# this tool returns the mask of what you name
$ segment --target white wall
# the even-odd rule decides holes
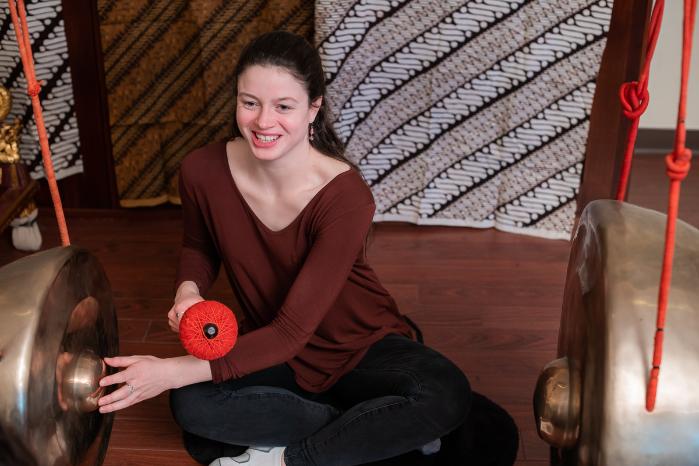
[[[666,0],[663,20],[658,43],[651,65],[649,87],[650,98],[649,105],[640,122],[640,128],[670,129],[674,128],[676,123],[679,91],[682,40],[683,0]],[[687,103],[687,129],[699,130],[699,22],[695,26],[692,50],[692,60],[688,87],[689,93]]]

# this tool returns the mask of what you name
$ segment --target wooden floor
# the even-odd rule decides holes
[[[469,377],[474,388],[505,407],[515,419],[521,432],[521,445],[517,465],[547,465],[547,448],[535,434],[531,403],[534,384],[541,367],[555,356],[557,332],[569,247],[569,242],[546,240],[488,230],[436,227],[417,227],[401,224],[377,224],[370,248],[370,259],[387,288],[393,293],[403,313],[407,314],[423,329],[426,342],[455,361]],[[73,243],[89,248],[101,261],[111,282],[119,319],[121,354],[151,354],[164,357],[183,354],[176,337],[167,327],[166,314],[172,302],[172,288],[181,232],[179,209],[112,211],[72,211],[67,214]],[[116,419],[105,465],[195,465],[181,446],[180,433],[169,413],[165,395],[119,412]],[[667,186],[662,159],[645,155],[637,160],[630,190],[632,202],[664,211]],[[699,175],[696,168],[684,185],[681,218],[699,226]],[[59,244],[51,213],[44,212],[40,220],[46,248]],[[0,245],[0,265],[23,256],[12,249],[6,232]],[[225,283],[218,280],[212,298],[226,301],[232,296]]]

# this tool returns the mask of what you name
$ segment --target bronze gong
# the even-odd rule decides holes
[[[95,257],[83,249],[68,246],[37,253],[0,268],[0,422],[3,430],[23,442],[22,447],[32,453],[40,466],[98,466],[103,461],[113,421],[113,414],[103,415],[97,409],[97,400],[104,393],[97,382],[109,372],[101,358],[118,355],[118,339],[116,317],[109,283],[101,266]]]
[[[648,413],[645,408],[645,395],[652,357],[659,283],[663,253],[666,215],[618,201],[594,201],[583,210],[572,248],[568,269],[558,347],[559,358],[545,367],[539,378],[534,398],[534,411],[539,435],[552,446],[552,464],[590,466],[699,466],[699,230],[681,221],[677,223],[675,257],[665,330],[665,342],[655,410]]]

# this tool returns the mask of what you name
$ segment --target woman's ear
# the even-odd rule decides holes
[[[311,102],[310,107],[310,115],[311,119],[310,119],[309,123],[313,123],[320,109],[322,104],[323,99],[322,95]]]

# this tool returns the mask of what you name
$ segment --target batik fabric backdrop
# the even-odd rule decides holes
[[[60,179],[84,171],[80,152],[78,127],[75,113],[71,74],[68,62],[68,51],[62,14],[61,0],[25,1],[27,12],[27,21],[37,77],[43,84],[40,96],[56,177]],[[0,4],[0,83],[11,92],[13,102],[11,111],[6,121],[10,124],[18,116],[22,123],[19,147],[21,156],[33,178],[40,178],[44,176],[42,160],[30,97],[26,93],[26,81],[17,45],[15,32],[7,2]]]
[[[302,35],[312,41],[313,19],[313,2],[299,0],[98,0],[100,25],[115,167],[119,195],[123,206],[154,205],[169,201],[178,203],[177,186],[178,169],[182,158],[193,149],[231,136],[234,103],[233,68],[243,46],[258,34],[277,29],[286,29]]]
[[[329,86],[328,99],[336,119],[335,127],[347,147],[349,157],[358,164],[372,189],[377,205],[376,220],[406,221],[418,224],[487,227],[551,238],[569,238],[573,224],[595,84],[611,16],[612,1],[570,0],[566,2],[518,0],[437,1],[433,0],[316,0],[315,39],[321,53]]]

